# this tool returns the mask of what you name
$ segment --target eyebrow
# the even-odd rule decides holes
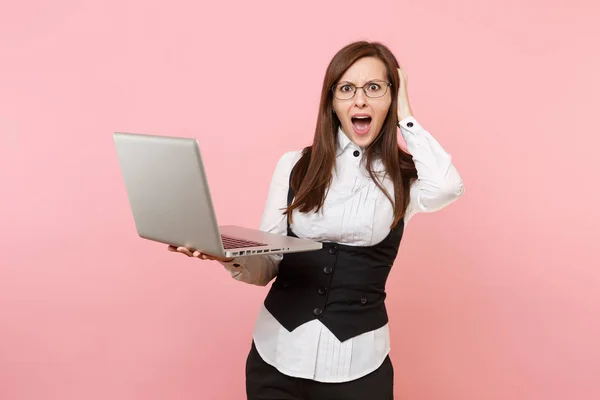
[[[376,78],[366,81],[365,84],[372,82],[379,81],[387,82],[386,81],[386,80],[381,78]],[[349,81],[341,81],[337,83],[339,84],[343,84],[344,83],[351,84],[355,86],[356,86],[356,83]]]

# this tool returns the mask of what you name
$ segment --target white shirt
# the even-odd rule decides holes
[[[388,325],[341,342],[316,318],[289,332],[270,314],[263,304],[260,309],[253,336],[256,347],[263,360],[286,375],[323,382],[345,382],[365,376],[380,366],[391,349]],[[336,163],[331,184],[321,212],[304,214],[294,211],[291,228],[298,237],[358,246],[371,246],[383,240],[388,234],[393,218],[392,204],[371,179],[362,161],[363,149],[356,145],[339,129],[337,135]],[[408,151],[413,157],[419,178],[411,186],[409,205],[404,218],[405,226],[417,212],[433,212],[448,205],[464,193],[462,179],[451,161],[451,157],[431,135],[411,116],[400,121],[400,130],[406,142]],[[286,206],[290,171],[300,157],[302,151],[290,151],[281,157],[274,171],[259,230],[286,236],[287,230],[287,219],[280,210]],[[256,285],[266,285],[276,276],[282,255],[238,257],[233,262],[223,263],[234,279]],[[383,185],[394,199],[393,183],[385,177]],[[375,164],[375,171],[384,170],[381,162]]]

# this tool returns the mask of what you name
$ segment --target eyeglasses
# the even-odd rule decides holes
[[[357,87],[350,83],[340,83],[332,86],[331,90],[336,98],[340,100],[347,100],[351,99],[355,96],[357,89],[362,89],[366,96],[370,98],[378,98],[384,96],[391,85],[389,82],[378,80],[367,82],[363,87]]]

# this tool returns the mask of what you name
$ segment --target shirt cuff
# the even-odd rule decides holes
[[[244,265],[241,259],[237,258],[232,259],[234,260],[228,261],[218,261],[220,264],[224,266],[226,270],[228,270],[234,278],[241,274],[244,268]]]
[[[234,269],[238,269],[242,267],[243,265],[243,261],[239,258],[234,258],[230,261],[217,261],[220,263],[225,267],[229,269],[230,268]]]
[[[417,135],[424,130],[423,128],[413,116],[410,116],[405,118],[398,122],[398,126],[401,130],[403,135],[410,134]]]

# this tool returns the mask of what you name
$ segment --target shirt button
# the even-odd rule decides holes
[[[357,150],[356,149],[353,153],[354,156],[357,157],[360,155],[359,151]]]
[[[320,287],[319,289],[318,287],[318,292],[320,295],[324,295],[326,292],[326,288],[324,287]]]
[[[364,296],[363,296],[360,301],[361,301],[361,305],[362,303],[363,305],[367,303],[367,298]]]
[[[316,316],[320,316],[323,312],[323,310],[319,308],[315,308],[313,311],[313,314]]]
[[[329,251],[329,254],[333,255],[337,253],[337,249],[334,247],[330,247],[328,251]]]
[[[413,122],[408,122],[407,125],[408,127],[412,127],[413,126]]]
[[[323,270],[326,275],[331,274],[333,269],[331,269],[333,268],[329,266],[325,266]]]

